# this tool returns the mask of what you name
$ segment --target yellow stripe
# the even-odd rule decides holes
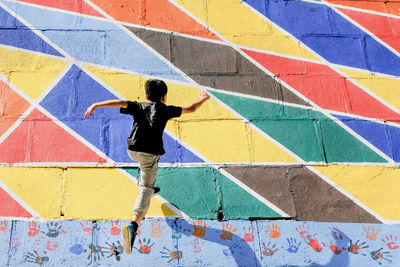
[[[374,76],[370,74],[351,70],[345,69],[339,69],[348,75],[353,79],[387,102],[396,108],[400,110],[400,79],[395,79],[377,76]]]
[[[31,98],[36,100],[40,95],[60,73],[66,66],[67,62],[23,52],[2,48],[0,48],[0,73],[4,75],[7,79]]]
[[[400,220],[400,172],[397,168],[376,166],[349,166],[331,165],[326,167],[319,166],[314,167],[319,171],[334,182],[339,186],[359,200],[368,207],[385,219],[392,220]]]
[[[60,217],[61,196],[62,168],[41,168],[7,167],[0,167],[0,178],[2,182],[24,201],[44,219],[56,219]]]
[[[294,56],[311,59],[318,60],[315,56],[308,52],[295,41],[274,26],[265,19],[259,16],[237,0],[190,0],[176,0],[176,2],[200,19],[233,43],[240,45]]]
[[[167,128],[182,140],[213,162],[248,162],[253,161],[260,162],[273,161],[292,162],[296,160],[277,146],[249,127],[221,105],[210,98],[199,110],[192,114],[183,114],[180,118],[171,120],[167,125]],[[146,79],[141,77],[99,69],[92,67],[85,67],[87,68],[111,87],[120,93],[126,98],[130,100],[145,101],[144,84]],[[168,83],[167,105],[185,106],[197,100],[200,90],[197,88]]]
[[[101,168],[68,168],[64,175],[62,168],[41,168],[19,167],[0,167],[0,178],[3,183],[22,199],[42,217],[47,220],[52,219],[80,219],[84,220],[107,219],[131,219],[134,205],[138,192],[137,185],[132,181],[115,169]],[[175,215],[177,214],[153,197],[147,216],[161,216]],[[64,217],[59,217],[62,210],[64,213]],[[65,183],[61,178],[65,176]],[[65,189],[62,188],[64,182]]]
[[[65,199],[65,213],[66,219],[131,219],[133,215],[133,209],[138,193],[138,187],[134,182],[115,169],[99,168],[90,168],[86,169],[74,168],[69,168],[66,177],[66,183],[67,193]],[[146,216],[160,216],[177,215],[173,211],[156,199],[152,198],[149,210]]]

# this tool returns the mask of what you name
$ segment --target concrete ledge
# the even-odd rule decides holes
[[[400,261],[400,248],[398,239],[399,225],[326,223],[291,221],[270,221],[266,220],[248,221],[239,220],[222,222],[207,220],[203,221],[167,220],[150,219],[142,222],[131,256],[123,252],[121,227],[128,221],[48,221],[44,222],[30,221],[17,221],[5,220],[0,222],[0,266],[35,266],[39,265],[56,266],[295,266],[393,266]]]

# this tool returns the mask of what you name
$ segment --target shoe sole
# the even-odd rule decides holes
[[[131,242],[130,230],[129,230],[128,226],[123,226],[122,230],[123,236],[123,247],[124,251],[128,254],[131,254],[132,251]]]

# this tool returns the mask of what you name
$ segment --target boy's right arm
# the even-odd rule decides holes
[[[211,97],[207,94],[208,93],[202,92],[199,96],[199,100],[195,102],[188,106],[182,108],[182,114],[189,113],[191,113],[195,111],[206,101]]]
[[[127,101],[118,99],[113,99],[115,100],[108,100],[100,102],[95,103],[93,104],[86,110],[84,118],[91,116],[96,109],[102,107],[121,107],[126,108],[128,104]]]

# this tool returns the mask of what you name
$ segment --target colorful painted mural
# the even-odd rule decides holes
[[[82,263],[92,265],[118,260],[130,262],[121,251],[119,234],[102,235],[100,228],[118,229],[109,225],[130,219],[137,192],[138,164],[128,157],[126,141],[132,124],[132,117],[121,114],[117,108],[98,109],[90,119],[83,119],[85,111],[92,103],[115,98],[145,102],[144,82],[152,78],[163,79],[169,87],[167,104],[185,106],[195,101],[201,91],[207,91],[212,98],[196,112],[169,121],[163,137],[166,154],[161,157],[156,185],[162,189],[153,199],[147,216],[161,221],[144,221],[145,228],[159,222],[169,229],[170,238],[160,243],[147,233],[140,239],[137,256],[146,255],[157,248],[157,261],[164,264],[188,266],[209,266],[212,251],[227,260],[220,265],[243,264],[245,259],[259,265],[333,266],[333,261],[354,267],[357,260],[366,264],[388,265],[397,262],[397,225],[400,221],[400,46],[400,5],[397,1],[305,0],[64,0],[0,0],[0,200],[0,216],[8,232],[1,255],[8,255],[6,264],[41,264],[66,262],[67,250],[76,256],[71,265]],[[228,230],[243,243],[255,230],[259,240],[244,250],[226,247],[214,251],[213,246],[225,238],[216,238]],[[40,238],[13,233],[18,227],[34,231],[39,224],[43,232]],[[206,224],[213,237],[179,242],[191,236],[187,231],[203,233]],[[279,243],[274,239],[260,239],[260,233],[267,231],[276,236],[278,227],[287,231]],[[62,228],[66,235],[58,241],[50,240],[48,233],[63,237]],[[303,235],[301,227],[320,228]],[[284,261],[268,256],[285,252]],[[192,254],[201,247],[208,247],[199,257]],[[297,249],[313,248],[299,256]],[[56,257],[53,252],[58,246],[63,253]],[[369,239],[381,229],[379,239]],[[67,240],[78,244],[71,250]],[[78,234],[81,225],[88,235]],[[184,230],[174,234],[174,226]],[[314,234],[324,237],[317,240]]]

